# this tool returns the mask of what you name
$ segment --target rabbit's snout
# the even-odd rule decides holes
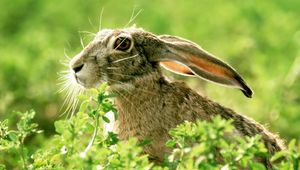
[[[80,73],[79,73],[82,69],[84,66],[84,64],[79,64],[81,65],[73,66],[72,65],[71,69],[73,72],[74,77],[77,83],[83,85],[84,84],[80,78]]]
[[[77,73],[83,68],[84,64],[81,64],[81,65],[73,67],[72,70],[76,73]]]
[[[101,78],[100,75],[95,75],[95,72],[98,73],[100,72],[98,66],[94,63],[98,63],[94,60],[96,60],[96,57],[88,57],[88,55],[86,53],[82,52],[77,55],[70,61],[69,68],[73,76],[77,83],[86,88],[90,88],[94,87],[98,84],[99,84]]]

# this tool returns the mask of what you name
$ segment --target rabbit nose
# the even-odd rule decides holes
[[[83,68],[84,64],[77,66],[72,68],[76,74],[78,72]]]

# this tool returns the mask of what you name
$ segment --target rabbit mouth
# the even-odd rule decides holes
[[[100,82],[98,81],[92,81],[88,79],[83,78],[76,75],[75,76],[76,83],[87,89],[94,88],[100,85]]]
[[[100,80],[99,80],[98,76],[93,75],[90,73],[80,72],[78,73],[74,73],[73,76],[76,81],[76,83],[87,89],[91,88],[95,88],[96,87],[100,84]]]
[[[75,74],[74,73],[74,77],[76,81],[76,83],[86,88],[87,88],[83,80],[82,80]]]

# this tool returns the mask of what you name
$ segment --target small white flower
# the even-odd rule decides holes
[[[117,146],[116,145],[113,145],[109,146],[109,149],[113,151],[116,151],[117,150]]]
[[[80,152],[79,155],[79,157],[84,158],[86,157],[86,152]]]
[[[101,165],[97,165],[96,168],[96,170],[103,170],[105,168]]]
[[[62,155],[63,153],[63,155],[67,153],[68,151],[67,147],[65,145],[60,149],[61,153]]]
[[[229,170],[229,165],[227,164],[220,169],[222,170]]]

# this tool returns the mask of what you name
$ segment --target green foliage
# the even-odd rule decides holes
[[[16,158],[20,161],[15,162],[18,164],[23,164],[18,166],[25,168],[28,166],[28,162],[29,158],[28,150],[25,146],[25,139],[36,133],[40,133],[43,132],[37,129],[37,124],[32,122],[33,117],[34,119],[35,112],[33,111],[23,113],[19,112],[15,112],[20,118],[20,119],[17,124],[17,129],[15,130],[10,130],[8,127],[8,120],[3,120],[5,121],[0,122],[0,152],[7,151],[12,155],[9,157],[5,156],[4,152],[0,154],[4,159],[5,163],[11,164],[15,164],[14,159],[15,158]]]
[[[91,90],[91,97],[85,96],[79,96],[83,101],[77,114],[66,120],[59,120],[55,122],[56,135],[51,136],[48,140],[44,140],[40,148],[33,150],[26,144],[25,140],[42,132],[37,129],[37,124],[32,122],[35,114],[33,111],[23,113],[15,112],[20,118],[14,131],[8,127],[8,120],[0,121],[0,159],[0,167],[9,169],[13,168],[22,169],[129,169],[154,169],[158,170],[165,169],[240,169],[241,167],[253,169],[265,169],[265,167],[254,159],[256,157],[268,157],[267,151],[262,142],[260,136],[242,138],[234,135],[234,129],[230,121],[223,120],[219,117],[213,118],[211,122],[203,121],[198,121],[194,123],[188,122],[179,125],[175,128],[170,130],[171,139],[165,144],[173,150],[170,155],[166,155],[165,160],[161,165],[156,165],[148,160],[148,155],[143,154],[142,146],[152,141],[138,141],[134,138],[124,141],[119,141],[117,135],[112,132],[105,133],[103,127],[104,123],[110,122],[110,120],[104,116],[106,112],[113,111],[117,116],[117,111],[114,107],[111,100],[117,94],[107,94],[106,89],[107,85],[103,84],[98,90]],[[294,139],[289,144],[288,150],[279,152],[272,157],[275,169],[298,169],[300,157],[299,153],[299,149]]]
[[[283,159],[281,162],[276,165],[276,168],[279,169],[293,169],[295,170],[300,169],[300,147],[298,146],[296,146],[296,139],[295,141],[294,139],[289,142],[288,149],[283,151],[281,151],[277,153],[273,156],[271,160],[274,162],[275,162],[278,160]]]
[[[103,8],[102,22],[102,28],[117,28],[124,27],[130,19],[133,9],[136,13],[141,9],[140,13],[130,25],[134,23],[138,26],[157,34],[168,34],[180,36],[194,41],[210,52],[229,63],[244,77],[246,81],[253,89],[255,93],[251,100],[246,99],[237,90],[232,90],[196,79],[188,78],[195,90],[200,88],[210,98],[251,117],[260,122],[269,124],[272,131],[277,132],[283,137],[289,139],[300,138],[300,111],[300,79],[299,58],[300,50],[300,19],[299,0],[253,0],[249,1],[197,0],[182,1],[140,0],[115,1],[101,0],[50,0],[46,1],[26,0],[0,0],[0,64],[0,99],[0,119],[2,120],[9,117],[11,111],[16,110],[26,111],[34,107],[37,113],[35,118],[47,135],[54,133],[53,123],[59,115],[63,97],[54,92],[58,91],[56,73],[66,69],[60,62],[65,59],[64,55],[65,51],[71,58],[81,50],[80,36],[85,44],[91,39],[90,35],[79,31],[97,32],[100,24],[100,15]]]
[[[260,139],[260,136],[256,136],[251,138],[247,137],[243,140],[240,136],[230,137],[228,135],[233,133],[233,127],[230,121],[223,120],[219,117],[215,117],[212,121],[212,123],[203,121],[197,121],[196,123],[186,122],[171,130],[170,133],[173,139],[167,142],[167,146],[177,146],[169,157],[169,161],[176,164],[181,169],[219,169],[223,168],[236,169],[239,167],[255,169],[255,167],[263,167],[263,165],[254,161],[253,157],[266,157],[267,151]],[[220,163],[220,159],[224,161],[224,163]],[[197,143],[197,145],[193,145],[193,143]]]

